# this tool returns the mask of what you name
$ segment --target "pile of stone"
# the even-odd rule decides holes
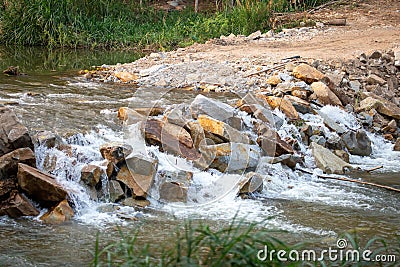
[[[69,219],[75,214],[69,205],[67,200],[68,192],[56,181],[55,177],[36,169],[36,159],[33,151],[34,147],[27,128],[18,121],[14,113],[8,107],[0,106],[0,215],[7,215],[14,218],[21,216],[35,216],[39,215],[38,206],[48,208],[50,210],[39,218],[46,223],[60,223]],[[35,201],[35,205],[30,201]]]

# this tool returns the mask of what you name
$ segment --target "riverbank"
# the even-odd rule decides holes
[[[262,1],[247,0],[238,2],[234,7],[225,2],[216,8],[211,8],[195,13],[191,1],[140,1],[140,3],[114,0],[101,2],[93,1],[49,1],[43,0],[27,2],[19,1],[5,2],[0,13],[1,18],[0,29],[0,43],[10,45],[43,46],[54,48],[62,47],[67,48],[85,48],[128,49],[138,51],[164,51],[187,46],[197,42],[201,43],[211,38],[230,33],[247,35],[256,30],[266,31],[275,26],[272,13],[311,8],[326,1],[305,1],[301,7],[291,5],[289,1],[284,0],[270,3]],[[202,6],[212,6],[213,1],[202,1]]]

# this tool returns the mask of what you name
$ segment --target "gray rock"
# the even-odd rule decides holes
[[[192,119],[191,116],[190,110],[188,105],[184,104],[180,104],[175,106],[171,109],[172,110],[167,111],[164,116],[164,120],[170,123],[183,127]]]
[[[371,59],[378,59],[382,57],[382,53],[379,51],[376,51],[372,52],[372,54],[368,57]]]
[[[223,144],[207,146],[202,149],[202,154],[212,155],[214,158],[210,167],[219,170],[223,172],[236,172],[254,169],[258,165],[259,157],[260,159],[261,149],[256,145],[252,145],[240,143],[223,143]]]
[[[120,200],[124,197],[124,192],[119,182],[115,180],[109,180],[109,201],[114,202],[116,202]]]
[[[312,156],[313,154],[315,160],[316,166],[322,170],[326,173],[331,174],[343,174],[345,173],[345,169],[347,168],[351,169],[353,167],[352,166],[334,154],[329,150],[328,149],[313,142],[312,144],[311,142]]]
[[[126,165],[122,166],[117,176],[117,180],[123,183],[132,190],[132,194],[137,197],[146,197],[154,181],[155,176],[157,172],[158,160],[153,158],[148,157],[140,154],[136,154],[126,159]]]
[[[199,94],[196,97],[191,104],[190,107],[193,117],[196,118],[201,114],[207,115],[213,118],[222,121],[224,121],[235,116],[234,108],[228,105],[215,100],[211,99]]]
[[[314,135],[310,137],[310,142],[314,142],[318,144],[318,145],[325,146],[326,142],[326,139],[322,136],[316,135]]]
[[[260,193],[263,189],[263,182],[264,178],[262,175],[255,172],[250,172],[245,175],[245,178],[241,185],[239,190],[239,194]]]
[[[397,67],[400,67],[400,50],[396,50],[394,53],[395,59],[395,63],[393,64]]]
[[[366,132],[364,130],[360,129],[355,132],[356,131],[349,131],[342,135],[342,139],[346,147],[351,154],[356,155],[365,156],[369,156],[372,152],[371,141],[368,137]]]
[[[160,200],[163,200],[167,202],[183,202],[183,203],[187,202],[187,188],[180,184],[172,182],[163,182],[159,188]]]
[[[351,90],[352,90],[356,93],[358,93],[360,90],[362,85],[361,84],[358,80],[353,80],[355,81],[350,81],[349,84]]]
[[[318,111],[318,113],[323,119],[325,125],[330,129],[334,131],[339,134],[342,134],[346,132],[348,130],[337,123],[326,114],[322,112]]]

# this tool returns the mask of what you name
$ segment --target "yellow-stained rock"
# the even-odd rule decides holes
[[[123,82],[127,83],[129,82],[136,81],[138,78],[138,76],[134,74],[124,71],[120,72],[116,72],[115,71],[114,76]]]
[[[295,120],[299,119],[299,114],[291,103],[291,102],[286,99],[283,99],[279,97],[271,96],[262,96],[272,109],[278,108],[280,110],[291,120]]]
[[[74,215],[74,213],[72,209],[69,205],[67,201],[68,200],[63,200],[55,207],[51,209],[46,213],[42,216],[40,218],[43,222],[51,224],[59,224],[71,219]]]
[[[274,76],[270,76],[266,81],[266,83],[271,85],[274,86],[275,86],[282,82],[281,78],[277,75],[272,75]]]
[[[312,83],[321,80],[324,76],[325,75],[313,67],[303,63],[294,68],[293,71],[293,75],[297,78],[302,80],[308,83]]]
[[[325,105],[342,106],[342,104],[339,98],[331,91],[327,85],[321,82],[315,82],[311,84],[311,88],[314,92],[310,97],[310,99],[317,100],[322,104]]]
[[[203,129],[212,133],[222,136],[224,135],[224,127],[225,123],[217,120],[205,115],[201,115],[198,117],[198,121]]]

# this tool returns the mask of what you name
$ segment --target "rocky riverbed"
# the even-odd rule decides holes
[[[71,197],[76,192],[59,182],[52,175],[60,174],[60,155],[67,156],[80,173],[80,185],[94,201],[116,202],[125,205],[142,208],[151,204],[149,197],[165,203],[179,203],[204,204],[211,199],[193,199],[193,192],[197,190],[192,183],[194,172],[202,171],[236,175],[233,181],[221,181],[225,184],[233,183],[227,190],[235,190],[236,194],[246,198],[261,192],[273,173],[266,166],[277,164],[293,170],[316,166],[326,174],[346,174],[354,169],[349,159],[351,155],[367,157],[372,154],[371,134],[383,136],[388,142],[392,142],[394,151],[400,151],[399,127],[400,113],[399,83],[400,53],[396,51],[375,51],[347,61],[322,61],[292,57],[273,63],[243,59],[236,62],[215,62],[189,59],[178,63],[179,51],[162,54],[152,54],[133,63],[113,66],[104,66],[96,71],[84,71],[84,78],[93,81],[133,84],[145,91],[152,87],[159,87],[167,90],[191,90],[199,93],[191,103],[139,108],[132,106],[119,108],[118,117],[128,133],[136,133],[130,138],[126,137],[123,142],[102,144],[91,157],[73,147],[74,143],[80,141],[73,136],[65,139],[50,132],[39,132],[31,137],[25,127],[19,123],[10,109],[2,106],[1,117],[2,138],[1,173],[1,196],[0,213],[15,217],[27,215],[35,216],[39,214],[37,207],[50,209],[40,219],[49,223],[60,223],[71,218],[74,213],[70,206],[76,205]],[[161,168],[155,148],[166,155],[185,160],[190,168],[181,168],[177,162],[174,170]],[[236,100],[225,103],[209,97],[209,93],[220,93],[230,91],[236,95]],[[147,66],[149,59],[156,63],[167,58],[174,58],[171,62]],[[33,143],[36,151],[44,151],[39,159],[35,159]],[[40,166],[40,171],[34,168]]]

